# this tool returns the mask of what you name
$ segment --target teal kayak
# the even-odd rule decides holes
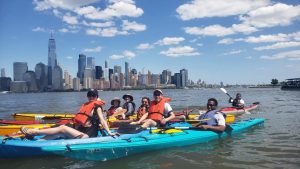
[[[120,137],[113,139],[109,139],[98,142],[83,143],[79,144],[55,145],[48,145],[41,147],[42,151],[77,159],[86,160],[98,160],[103,161],[120,158],[134,154],[173,147],[179,147],[206,142],[239,133],[245,130],[254,126],[261,125],[264,123],[264,119],[258,119],[253,119],[236,122],[227,127],[226,131],[222,132],[217,132],[198,130],[193,130],[189,129],[178,132],[167,134],[166,133],[160,134],[156,133],[154,134],[149,133],[149,131],[143,131],[137,134],[128,135],[127,134],[128,138]]]

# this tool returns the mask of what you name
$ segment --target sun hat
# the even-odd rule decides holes
[[[133,100],[133,96],[129,94],[125,94],[125,96],[124,94],[122,98],[125,100],[126,97],[129,97],[132,102]]]

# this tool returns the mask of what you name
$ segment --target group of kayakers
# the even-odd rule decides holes
[[[35,129],[21,128],[21,132],[28,138],[38,135],[44,135],[43,139],[55,139],[64,138],[68,139],[77,138],[82,138],[97,137],[100,124],[108,135],[113,136],[119,134],[110,130],[105,117],[113,116],[117,116],[121,119],[125,119],[135,113],[135,104],[133,101],[133,96],[126,94],[122,97],[125,102],[121,108],[121,101],[118,97],[111,100],[111,107],[106,111],[102,110],[105,102],[98,98],[98,91],[94,89],[90,89],[87,93],[88,102],[84,103],[80,108],[79,113],[77,113],[73,120],[74,124],[73,126],[63,125],[57,127],[44,129]],[[140,125],[141,129],[147,129],[148,127],[157,126],[161,127],[166,125],[171,120],[175,118],[175,115],[171,106],[169,103],[171,99],[163,96],[163,91],[159,89],[155,89],[153,92],[153,99],[151,102],[149,97],[143,97],[141,100],[141,105],[137,110],[137,121],[131,122],[130,125]],[[209,129],[215,131],[224,131],[226,127],[225,118],[222,113],[217,110],[218,102],[214,97],[207,100],[207,111],[203,114],[199,116],[199,124],[196,126],[205,130]],[[230,98],[229,102],[236,106],[243,107],[244,102],[241,98],[241,96],[238,92],[235,99]]]

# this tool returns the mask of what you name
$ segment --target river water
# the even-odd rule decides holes
[[[53,155],[47,156],[13,159],[0,159],[0,168],[6,169],[41,168],[59,168],[74,169],[79,168],[124,169],[128,168],[133,169],[155,169],[212,168],[300,168],[300,91],[282,91],[278,88],[270,89],[255,89],[239,88],[237,89],[228,89],[228,93],[234,96],[236,92],[241,92],[244,100],[248,104],[259,101],[261,104],[258,110],[250,114],[245,114],[240,118],[245,119],[258,117],[266,119],[264,126],[256,127],[246,131],[246,132],[226,138],[206,143],[183,147],[167,149],[139,154],[119,159],[104,162],[76,160]],[[17,112],[70,112],[75,113],[82,103],[86,101],[86,92],[72,92],[68,93],[37,93],[15,94],[0,94],[0,118],[3,119],[11,118],[10,114]],[[219,102],[219,106],[228,106],[228,96],[218,89],[203,89],[199,90],[163,90],[165,95],[173,99],[171,103],[174,110],[181,110],[185,108],[204,106],[208,98],[215,97]],[[148,90],[140,90],[138,91],[100,91],[100,97],[108,102],[114,97],[122,97],[123,94],[128,93],[133,95],[138,106],[142,96],[152,97],[152,91]]]

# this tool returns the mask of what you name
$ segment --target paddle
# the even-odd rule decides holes
[[[226,90],[227,89],[221,88],[219,89],[222,91],[231,98],[232,98],[228,93]],[[242,109],[244,110],[246,114],[252,114],[243,107]]]
[[[232,98],[224,88],[220,88],[221,92],[222,91],[231,98]]]

